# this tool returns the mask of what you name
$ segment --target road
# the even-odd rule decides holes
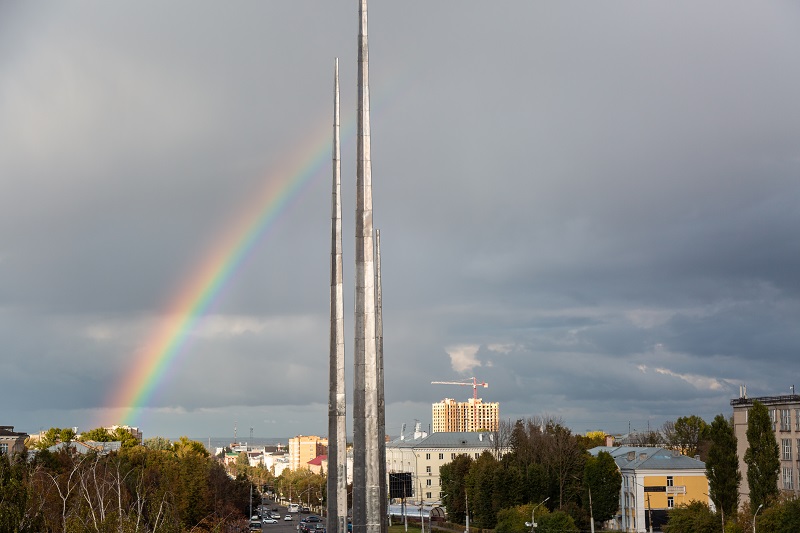
[[[293,513],[291,521],[285,521],[284,516],[288,515],[286,506],[281,506],[272,502],[268,502],[265,500],[264,505],[267,505],[271,509],[278,508],[281,516],[276,524],[262,524],[262,532],[267,533],[297,533],[297,528],[301,518],[309,515],[307,514]]]

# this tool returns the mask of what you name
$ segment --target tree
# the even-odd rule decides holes
[[[753,508],[757,509],[760,504],[767,507],[773,503],[779,495],[778,483],[780,464],[779,447],[772,428],[772,424],[767,408],[757,400],[753,400],[753,405],[748,412],[748,425],[746,434],[748,442],[748,447],[745,453],[744,461],[747,465],[747,479],[750,492],[750,501]]]
[[[147,448],[151,450],[158,450],[167,451],[172,450],[172,444],[170,440],[163,437],[158,436],[150,438],[144,440],[143,445]]]
[[[580,533],[579,529],[570,515],[562,511],[555,511],[551,513],[544,513],[540,518],[536,518],[538,524],[537,533]]]
[[[679,450],[681,454],[692,457],[698,454],[702,441],[707,437],[708,426],[704,420],[697,416],[693,415],[686,417],[679,417],[674,423],[670,422],[665,423],[663,429],[667,446],[673,449]]]
[[[714,419],[708,430],[709,438],[711,443],[706,464],[706,475],[709,481],[709,495],[715,506],[722,514],[730,519],[734,519],[739,503],[739,495],[738,488],[741,481],[737,451],[737,441],[733,426],[723,415],[719,414]]]
[[[589,431],[584,436],[576,435],[576,439],[583,449],[588,450],[596,447],[605,445],[606,438],[607,434],[603,431]]]
[[[440,480],[442,487],[443,496],[442,501],[448,512],[451,522],[465,524],[466,510],[466,479],[473,463],[472,457],[464,455],[458,455],[453,461],[440,467]]]
[[[529,526],[524,525],[531,520],[531,512],[534,505],[529,504],[500,510],[497,514],[497,523],[495,529],[495,533],[518,533],[529,530]]]
[[[622,477],[613,458],[608,452],[600,451],[596,457],[589,457],[584,468],[584,482],[591,493],[591,512],[595,522],[604,522],[615,516],[619,506],[619,501],[622,482]]]
[[[720,529],[720,525],[716,518],[706,503],[694,501],[688,504],[682,504],[669,511],[669,516],[668,521],[664,528],[664,533],[717,533]]]

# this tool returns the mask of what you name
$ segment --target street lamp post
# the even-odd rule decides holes
[[[537,526],[536,522],[535,521],[535,510],[539,507],[543,505],[545,503],[550,499],[549,495],[547,498],[532,508],[532,517],[530,527],[531,525],[531,533],[534,533]]]
[[[756,533],[756,518],[758,513],[763,506],[763,503],[759,505],[754,514],[753,523],[753,533]]]

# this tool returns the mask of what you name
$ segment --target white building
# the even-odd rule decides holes
[[[419,422],[413,435],[408,436],[404,435],[386,444],[386,468],[389,479],[393,474],[410,473],[412,489],[411,501],[429,504],[438,504],[442,498],[439,470],[442,465],[449,463],[460,455],[467,455],[476,460],[484,451],[495,452],[494,434],[490,433],[476,432],[439,432],[429,435],[419,430]]]

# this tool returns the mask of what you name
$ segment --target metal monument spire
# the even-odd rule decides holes
[[[379,477],[380,510],[381,514],[381,532],[386,533],[388,526],[387,519],[388,511],[386,463],[385,428],[384,368],[383,359],[383,338],[382,305],[381,261],[380,232],[378,228],[375,233],[375,258],[376,278],[375,282],[376,302],[376,350],[378,413],[378,440],[379,464],[380,468]]]
[[[381,509],[379,444],[378,433],[378,377],[375,326],[375,299],[374,284],[375,278],[373,237],[368,72],[367,0],[360,0],[359,11],[358,62],[356,208],[356,277],[354,366],[353,475],[353,533],[380,533],[383,518]]]
[[[343,282],[341,192],[340,122],[339,103],[339,83],[338,58],[335,63],[333,139],[332,165],[333,169],[331,223],[331,245],[330,342],[329,401],[328,410],[328,453],[327,504],[328,523],[331,533],[346,533],[347,500],[346,451],[346,414]]]

